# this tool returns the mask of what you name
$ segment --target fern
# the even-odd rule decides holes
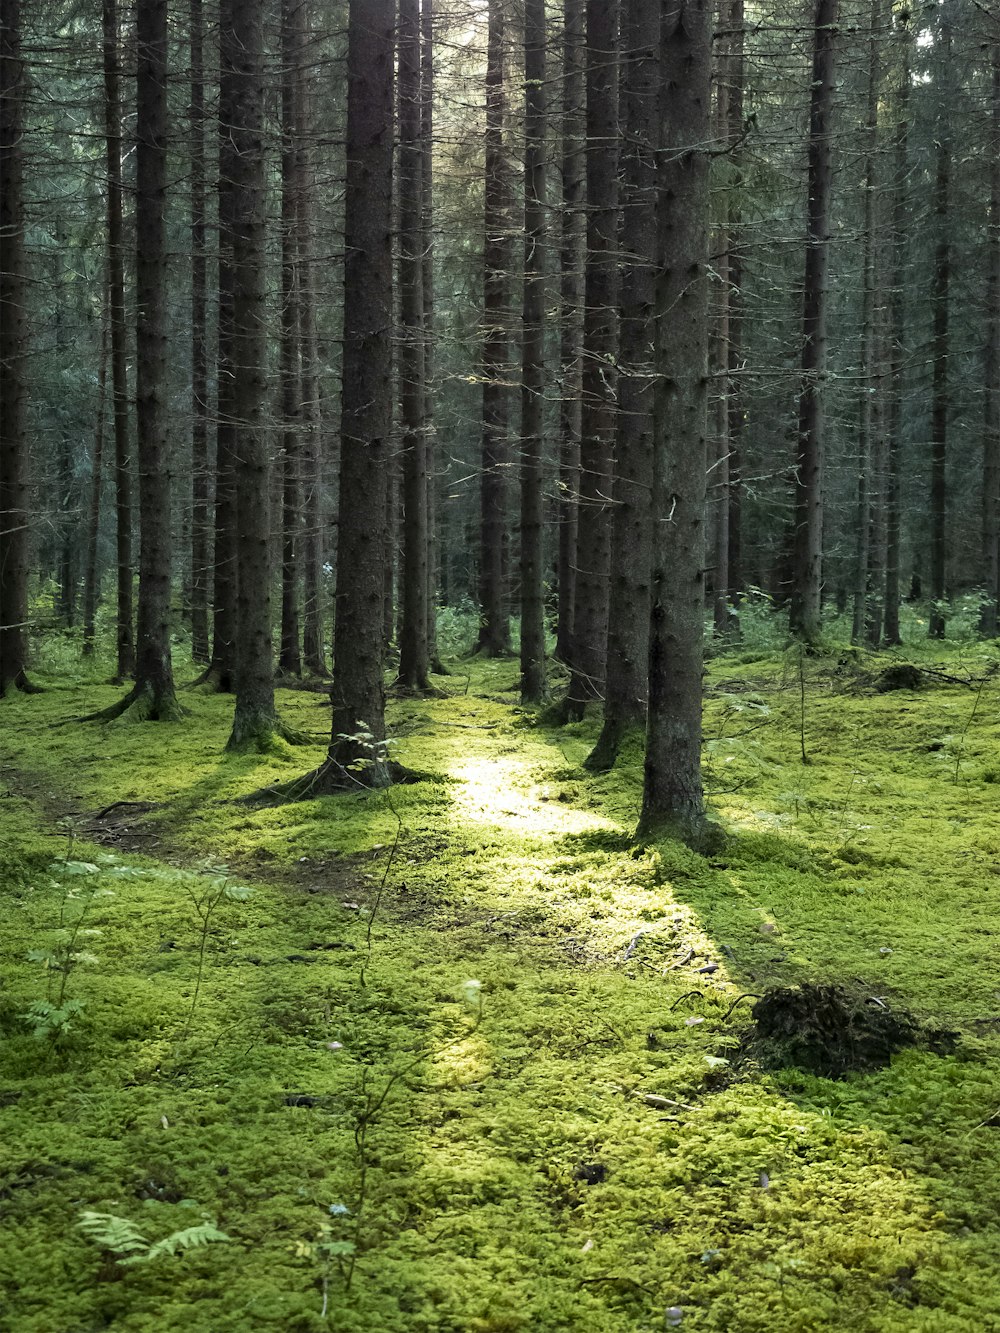
[[[119,1265],[124,1267],[150,1263],[163,1256],[173,1256],[214,1243],[228,1242],[231,1238],[207,1220],[201,1224],[176,1231],[152,1244],[132,1221],[114,1215],[86,1211],[80,1215],[78,1225],[87,1237],[113,1254]]]
[[[104,1248],[118,1255],[127,1255],[142,1254],[148,1251],[150,1243],[135,1224],[129,1220],[115,1215],[85,1211],[80,1216],[78,1225],[87,1237]]]
[[[174,1255],[215,1243],[230,1241],[230,1237],[216,1227],[213,1223],[206,1221],[200,1225],[187,1228],[174,1232],[152,1245],[145,1254],[123,1261],[131,1264],[149,1262],[163,1255]]]

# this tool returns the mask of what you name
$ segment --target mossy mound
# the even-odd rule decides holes
[[[886,1067],[895,1053],[910,1046],[927,1045],[938,1048],[954,1043],[952,1034],[927,1031],[906,1009],[890,1007],[884,999],[835,984],[806,984],[768,989],[752,1008],[755,1027],[746,1044],[762,1064],[774,1068],[796,1067],[824,1077],[841,1078],[853,1072],[863,1072]]]

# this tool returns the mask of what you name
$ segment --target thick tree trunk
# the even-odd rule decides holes
[[[29,689],[25,671],[28,598],[28,564],[27,389],[25,372],[28,358],[26,308],[23,185],[23,112],[26,82],[21,50],[21,0],[0,0],[0,697],[12,689]]]
[[[210,565],[210,545],[208,416],[206,191],[205,174],[205,92],[203,0],[190,0],[189,19],[190,64],[189,125],[191,141],[190,192],[191,277],[191,384],[192,396],[191,479],[191,565],[190,590],[192,657],[196,663],[209,663],[208,596]]]
[[[617,184],[618,128],[617,83],[617,0],[587,0],[586,105],[586,167],[587,217],[581,437],[581,472],[576,561],[576,595],[570,682],[563,710],[568,719],[580,719],[588,702],[604,699],[608,623],[612,488],[616,390],[618,230]]]
[[[115,459],[116,569],[117,599],[116,631],[117,653],[116,680],[120,683],[135,674],[132,544],[132,456],[130,436],[123,226],[123,208],[119,25],[116,0],[103,0],[102,16],[107,195],[107,224],[112,394]]]
[[[510,377],[508,336],[511,253],[510,192],[503,140],[507,101],[504,78],[503,55],[504,31],[503,0],[490,0],[486,84],[483,343],[482,358],[482,449],[480,495],[481,532],[480,539],[479,594],[481,624],[477,650],[493,658],[510,652],[510,633],[504,570],[506,495],[505,474],[509,463],[507,383]]]
[[[427,633],[429,564],[427,439],[424,418],[425,394],[424,368],[422,184],[423,176],[420,9],[418,0],[399,0],[398,70],[399,198],[399,261],[400,323],[399,370],[400,410],[402,433],[403,524],[402,600],[398,685],[407,690],[426,691],[429,687],[429,657]]]
[[[274,698],[274,666],[272,638],[269,485],[269,464],[264,415],[267,373],[264,272],[266,260],[266,161],[263,139],[264,90],[263,67],[263,14],[260,0],[235,0],[221,12],[220,42],[223,95],[220,99],[220,120],[228,129],[231,147],[226,169],[232,192],[232,406],[236,429],[237,595],[234,720],[227,750],[267,750],[277,734],[290,738],[277,716]]]
[[[836,32],[839,0],[816,0],[809,131],[806,253],[803,292],[802,348],[794,516],[794,561],[790,616],[791,631],[808,644],[818,643],[821,627],[823,528],[824,411],[827,346],[826,332],[832,189],[832,143]]]
[[[991,54],[990,155],[990,196],[987,226],[987,270],[986,313],[987,327],[984,351],[983,484],[983,578],[986,597],[981,620],[981,632],[990,638],[998,635],[998,607],[1000,603],[1000,38],[996,38]]]
[[[392,318],[392,212],[394,0],[370,0],[366,6],[350,6],[347,65],[348,81],[341,457],[332,726],[331,744],[326,764],[302,785],[310,790],[385,786],[392,780],[393,768],[384,750],[384,624],[386,480],[391,449],[392,414],[391,345]]]
[[[653,508],[655,522],[647,735],[643,803],[638,832],[641,837],[674,836],[696,845],[705,839],[705,818],[701,766],[706,471],[707,453],[707,243],[709,164],[705,148],[710,136],[710,0],[679,0],[675,9],[663,17],[661,56],[664,140],[661,144],[658,190],[659,260],[656,293],[656,405]]]
[[[582,401],[582,322],[586,226],[585,217],[585,57],[583,0],[564,0],[563,76],[561,165],[562,181],[562,226],[560,264],[560,411],[559,422],[560,460],[559,464],[558,609],[556,656],[564,663],[571,662],[574,622],[580,476],[580,444]]]
[[[520,638],[521,698],[524,703],[540,704],[546,697],[543,538],[543,446],[545,363],[545,277],[544,254],[546,225],[545,123],[546,119],[545,77],[546,51],[544,0],[526,0],[524,24],[525,128],[524,201],[524,261],[520,464],[520,589],[521,633]]]
[[[599,739],[585,766],[602,772],[613,765],[626,730],[644,723],[648,688],[651,561],[652,557],[653,405],[654,366],[652,317],[656,299],[656,209],[660,9],[659,0],[626,0],[621,44],[626,57],[622,73],[622,250],[624,258],[620,297],[620,327],[610,599],[604,722]]]

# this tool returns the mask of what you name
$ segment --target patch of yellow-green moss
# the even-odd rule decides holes
[[[597,722],[550,730],[517,706],[510,665],[475,664],[438,699],[396,701],[388,719],[403,762],[435,778],[381,792],[255,809],[233,799],[298,775],[323,757],[329,714],[321,695],[281,691],[282,718],[316,736],[316,748],[226,757],[232,700],[188,691],[178,726],[51,725],[109,703],[120,691],[94,683],[6,701],[0,750],[9,814],[0,843],[5,930],[2,941],[0,1325],[33,1333],[109,1326],[138,1333],[241,1333],[248,1329],[620,1333],[660,1330],[679,1309],[682,1331],[978,1333],[1000,1322],[1000,1144],[1000,974],[994,932],[1000,680],[877,696],[863,684],[859,659],[797,659],[713,660],[706,712],[708,790],[731,841],[712,861],[675,845],[633,848],[642,759],[634,749],[606,776],[582,772]],[[794,1071],[764,1074],[739,1057],[750,992],[799,980],[851,980],[963,1034],[955,1056],[908,1051],[882,1071],[837,1083]],[[66,990],[85,1006],[72,1028],[56,1040],[31,1037],[23,1015],[46,991],[45,969],[25,956],[50,942],[79,882],[111,892],[88,907],[90,961],[73,969]],[[86,1208],[131,1218],[155,1239],[209,1215],[232,1241],[115,1273],[75,1224]],[[69,811],[94,831],[94,813],[117,800],[157,806],[116,826],[123,845],[69,844],[54,823]],[[950,674],[982,675],[991,650],[966,648],[961,664],[936,655],[920,659]],[[206,932],[196,902],[217,884],[253,887],[247,900],[220,899]],[[66,874],[66,859],[97,867],[92,876]],[[323,1248],[357,1245],[349,1288],[350,1258]]]

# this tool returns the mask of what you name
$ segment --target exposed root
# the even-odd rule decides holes
[[[114,722],[139,723],[152,721],[161,722],[178,722],[186,716],[186,711],[180,704],[173,688],[158,692],[148,683],[137,683],[128,694],[111,706],[93,713],[68,719],[67,722]]]

